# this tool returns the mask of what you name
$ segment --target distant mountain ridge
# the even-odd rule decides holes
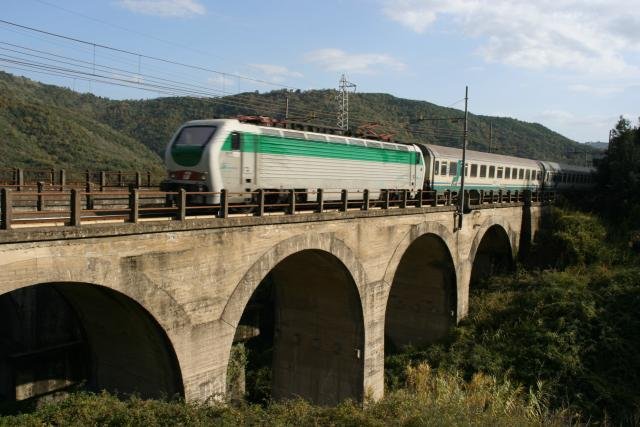
[[[148,170],[161,174],[163,170],[161,156],[167,143],[179,125],[189,120],[216,117],[231,117],[241,114],[284,115],[285,96],[289,98],[290,116],[316,115],[319,119],[331,120],[335,107],[335,92],[331,90],[295,91],[276,91],[265,93],[247,93],[226,97],[221,100],[206,98],[176,97],[119,101],[87,94],[81,94],[66,88],[45,84],[0,71],[0,167],[53,167],[73,169]],[[462,117],[462,111],[443,107],[427,102],[402,99],[387,94],[359,93],[350,96],[350,121],[355,125],[365,122],[380,122],[384,131],[393,134],[395,139],[407,142],[424,142],[452,146],[461,146],[461,121],[440,120],[432,121],[419,119]],[[529,123],[514,119],[469,114],[469,148],[489,152],[489,135],[491,122],[493,126],[492,152],[546,160],[573,162],[576,150],[585,146],[535,123]],[[584,155],[574,162],[584,161]]]
[[[603,151],[607,150],[609,145],[609,143],[605,142],[585,142],[584,144],[596,150]]]

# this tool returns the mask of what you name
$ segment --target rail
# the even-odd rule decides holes
[[[449,191],[442,192],[421,190],[412,195],[406,190],[326,190],[320,189],[309,191],[290,190],[270,191],[261,190],[237,193],[224,190],[217,192],[168,192],[131,187],[126,191],[104,191],[85,190],[61,187],[59,191],[48,190],[46,186],[40,184],[35,191],[16,191],[13,186],[6,186],[0,189],[0,230],[25,227],[60,226],[79,226],[86,223],[107,222],[127,222],[134,223],[150,220],[172,220],[183,221],[196,218],[227,218],[232,215],[250,215],[254,216],[336,212],[423,208],[427,207],[454,206],[458,203],[457,193]],[[468,192],[465,198],[468,202],[466,210],[476,209],[484,205],[539,202],[548,203],[555,200],[555,192],[521,191],[480,191],[477,196],[469,198]],[[371,194],[380,195],[372,199]]]

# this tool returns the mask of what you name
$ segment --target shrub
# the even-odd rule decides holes
[[[569,266],[582,265],[582,266],[598,262],[607,261],[613,258],[612,249],[608,249],[604,243],[607,237],[607,230],[598,218],[589,214],[552,208],[549,213],[544,216],[541,228],[536,236],[533,253],[529,265],[540,265],[544,267],[565,268]]]

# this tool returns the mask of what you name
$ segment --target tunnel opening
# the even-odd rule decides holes
[[[45,399],[49,396],[76,390],[99,391],[103,390],[122,395],[137,394],[143,397],[156,398],[183,395],[182,380],[175,353],[166,334],[149,313],[140,305],[125,295],[101,286],[75,283],[45,283],[22,288],[0,295],[0,402],[8,406],[13,402],[32,402]]]
[[[252,402],[265,402],[271,399],[279,400],[295,398],[302,398],[316,404],[333,405],[347,399],[361,400],[363,396],[364,342],[364,329],[361,303],[357,287],[348,269],[332,254],[319,250],[303,250],[284,259],[261,281],[246,306],[235,334],[227,375],[228,386],[227,391],[231,398],[243,398]]]
[[[385,353],[392,354],[400,351],[407,346],[423,346],[435,342],[444,337],[456,321],[456,277],[455,268],[449,250],[441,238],[433,234],[426,234],[415,240],[404,253],[396,269],[387,303],[385,321]]]
[[[508,236],[504,228],[498,225],[493,225],[486,231],[481,240],[475,255],[473,262],[470,281],[471,290],[486,287],[489,278],[493,276],[505,274],[513,270],[514,265],[510,241]]]

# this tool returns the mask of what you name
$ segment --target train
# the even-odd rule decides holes
[[[380,197],[384,191],[407,191],[412,198],[420,190],[459,191],[462,172],[462,149],[423,143],[408,144],[257,124],[233,119],[190,120],[178,129],[166,147],[165,162],[169,177],[160,184],[163,191],[213,192],[213,195],[203,196],[202,203],[219,203],[219,191],[226,189],[231,203],[251,202],[256,191],[261,189],[270,194],[278,194],[284,190],[294,189],[302,196],[323,188],[325,200],[340,200],[342,188],[356,194],[368,189],[371,200]],[[557,191],[584,190],[594,185],[593,168],[466,150],[465,187],[472,196],[482,191],[551,190]]]

